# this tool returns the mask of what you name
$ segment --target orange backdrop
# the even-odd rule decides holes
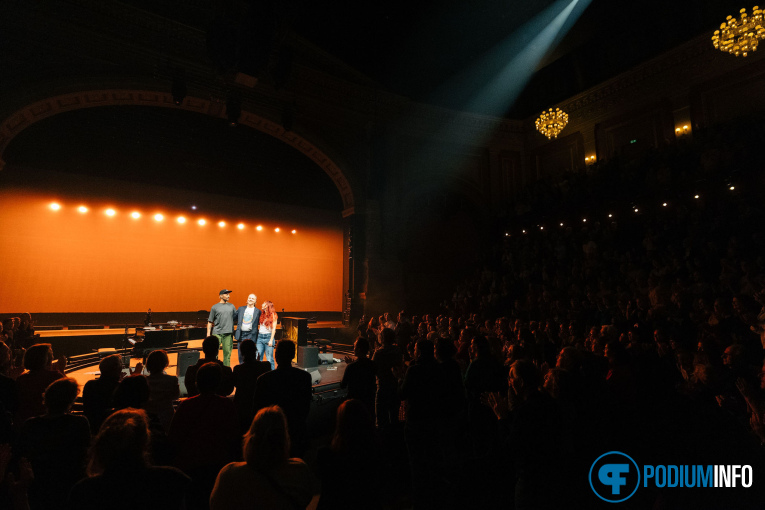
[[[150,308],[154,311],[191,311],[209,308],[217,299],[218,291],[225,287],[234,290],[231,302],[238,306],[245,304],[247,293],[257,293],[259,304],[269,298],[277,308],[298,311],[340,311],[342,306],[343,254],[343,236],[338,213],[335,221],[317,222],[317,216],[333,217],[325,211],[291,210],[283,222],[278,219],[278,206],[272,206],[269,218],[228,217],[224,214],[198,214],[175,210],[160,203],[124,203],[40,193],[22,189],[0,189],[0,264],[4,278],[0,290],[0,312],[136,312]],[[166,217],[161,223],[152,219],[158,211]],[[84,215],[76,210],[82,203],[90,209]],[[49,205],[55,201],[61,205],[61,210],[53,211]],[[188,219],[183,225],[176,221],[181,213]],[[140,219],[130,217],[131,211],[141,211]],[[115,210],[114,217],[104,214],[109,206]],[[219,220],[228,221],[225,229],[216,225]],[[197,218],[207,219],[205,227],[198,225]],[[235,226],[241,221],[246,225],[242,231]],[[260,232],[255,229],[258,223],[264,227]]]

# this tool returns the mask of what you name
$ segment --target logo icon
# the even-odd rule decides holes
[[[616,451],[611,451],[602,455],[595,460],[590,468],[589,477],[590,486],[595,494],[601,499],[610,503],[619,503],[627,500],[635,493],[640,483],[640,472],[637,464],[629,455]]]

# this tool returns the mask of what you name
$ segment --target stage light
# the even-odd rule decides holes
[[[218,224],[218,226],[222,228],[223,226],[224,228],[226,224],[225,221],[219,221]]]
[[[245,227],[246,226],[242,223],[239,223],[237,226],[238,229],[243,230]]]
[[[297,232],[294,228],[291,232],[292,234],[296,234]]]
[[[640,209],[636,208],[635,207],[634,212],[638,213],[636,212],[639,212],[639,210]]]
[[[177,218],[177,222],[181,224],[184,224],[186,222],[186,218],[182,216],[180,216]]]
[[[544,227],[542,226],[540,226],[540,230],[544,230]]]
[[[163,221],[164,217],[161,213],[158,213],[154,215],[154,217],[155,221],[159,221],[157,222]]]
[[[563,227],[564,225],[563,221],[562,223],[561,221],[560,226]]]
[[[504,235],[506,236],[504,237],[509,237],[510,235],[510,234],[506,232]]]
[[[256,228],[256,230],[261,231],[263,230],[263,227],[260,225],[259,224]]]
[[[204,226],[206,224],[206,220],[204,219],[199,219],[197,223],[201,226]]]
[[[140,218],[141,214],[139,212],[135,211],[131,213],[131,217],[134,219],[136,219]]]
[[[665,202],[661,205],[664,207],[667,207],[668,204]]]
[[[110,216],[115,216],[116,212],[114,209],[110,208],[105,211],[105,213],[106,215],[112,217]]]
[[[61,209],[61,205],[55,202],[50,204],[50,209],[54,211],[57,211]]]
[[[280,233],[280,228],[278,227],[277,227],[273,230],[278,233],[279,231]]]
[[[695,199],[699,199],[700,197],[698,194],[694,196]]]
[[[611,218],[613,217],[613,214],[609,214],[608,217]]]
[[[522,230],[522,233],[525,234],[526,234],[526,230]]]
[[[193,210],[197,210],[197,206],[196,205],[192,205],[191,208]]]
[[[729,190],[730,189],[732,191],[736,188],[734,186],[730,186]]]
[[[583,218],[583,222],[585,222],[586,224],[587,219],[585,218]]]
[[[79,212],[84,214],[88,212],[88,208],[85,206],[79,206],[78,209]]]

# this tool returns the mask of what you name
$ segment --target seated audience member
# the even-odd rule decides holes
[[[100,378],[88,381],[83,388],[82,398],[84,415],[88,418],[92,433],[96,434],[104,420],[111,412],[114,406],[113,398],[122,376],[122,361],[120,355],[114,354],[102,359],[99,364]]]
[[[72,415],[70,412],[78,393],[78,386],[76,380],[69,378],[61,378],[50,384],[45,390],[44,397],[45,415],[28,419],[22,426],[17,453],[30,461],[34,476],[34,480],[29,490],[30,507],[34,509],[58,509],[76,482],[85,476],[86,453],[90,443],[90,428],[86,417]]]
[[[233,373],[231,368],[226,366],[218,358],[218,354],[220,347],[219,341],[216,336],[212,335],[204,338],[202,348],[204,357],[198,360],[196,364],[188,367],[185,376],[184,382],[189,397],[197,395],[200,392],[196,386],[196,376],[197,372],[202,365],[211,362],[219,364],[222,369],[222,375],[219,387],[216,389],[216,393],[221,396],[228,396],[233,392],[234,388]]]
[[[374,418],[374,407],[376,387],[376,367],[374,362],[368,358],[369,347],[369,343],[366,338],[360,337],[354,342],[354,353],[356,357],[355,361],[350,362],[350,356],[346,357],[346,362],[349,362],[344,372],[341,384],[341,388],[347,388],[347,399],[357,399],[365,405],[367,405],[371,416]]]
[[[168,436],[176,452],[174,465],[190,476],[193,482],[191,497],[189,504],[190,508],[206,509],[216,476],[222,467],[238,458],[240,450],[240,437],[235,405],[231,400],[215,393],[221,382],[223,367],[218,363],[211,362],[203,365],[197,372],[197,386],[200,393],[183,401],[178,407],[172,421]]]
[[[271,370],[270,362],[266,361],[261,361],[257,360],[257,349],[255,343],[251,340],[247,339],[242,341],[239,349],[242,356],[241,363],[233,368],[233,377],[236,390],[234,397],[234,404],[236,405],[241,430],[243,434],[248,430],[254,416],[254,397],[257,380],[261,375]]]
[[[321,478],[321,496],[318,509],[381,509],[381,478],[382,470],[380,446],[376,434],[374,421],[366,405],[358,399],[348,399],[338,407],[336,425],[331,445],[318,451],[318,472]]]
[[[69,496],[69,508],[73,510],[98,510],[109,508],[167,510],[172,509],[185,510],[187,506],[190,479],[177,468],[150,465],[149,445],[151,436],[145,411],[135,409],[126,409],[115,412],[106,419],[93,443],[88,466],[88,477],[76,483]]]
[[[292,455],[301,455],[305,449],[307,441],[307,421],[312,395],[312,383],[310,373],[292,366],[292,360],[295,355],[295,343],[288,340],[282,340],[277,345],[275,352],[276,370],[266,373],[259,377],[255,390],[254,405],[256,410],[275,405],[280,406],[287,418],[287,422],[292,443]]]
[[[50,344],[37,344],[30,347],[24,355],[23,364],[27,371],[19,376],[16,380],[19,402],[14,422],[17,429],[21,427],[26,419],[44,414],[45,410],[42,397],[45,390],[53,381],[64,377],[63,367],[67,361],[63,357],[54,367],[53,360],[53,353]]]
[[[150,389],[149,399],[145,407],[147,413],[156,415],[163,429],[168,430],[174,413],[173,402],[180,396],[180,392],[178,380],[176,376],[165,374],[164,371],[169,364],[167,353],[163,350],[157,350],[150,353],[146,362],[146,367],[149,374],[146,378]]]
[[[280,510],[292,508],[315,508],[319,490],[318,485],[308,466],[299,458],[289,458],[290,442],[286,416],[278,406],[270,406],[258,411],[244,439],[243,453],[244,461],[227,464],[218,474],[210,500],[210,510],[243,510],[247,509],[270,510]],[[277,344],[277,348],[286,342],[282,341]]]

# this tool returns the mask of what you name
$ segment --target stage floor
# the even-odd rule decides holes
[[[37,332],[41,338],[52,337],[83,336],[104,335],[125,335],[125,328],[110,328],[106,327],[102,329],[78,329],[42,330]],[[319,321],[307,324],[309,329],[345,328],[342,322],[338,321]],[[135,328],[128,328],[128,335],[135,335]]]
[[[342,361],[339,363],[334,363],[330,365],[321,365],[314,370],[318,370],[321,376],[321,381],[313,387],[317,391],[326,386],[340,383],[347,365],[344,360],[345,354],[339,353],[332,353],[334,358]],[[75,379],[81,389],[88,381],[96,379],[100,376],[97,364],[77,370],[69,372],[66,375]],[[168,352],[169,364],[165,372],[169,375],[173,375],[178,376],[177,372],[177,360],[178,354],[175,352]],[[194,349],[201,350],[202,339],[188,342],[188,349]],[[238,352],[236,348],[231,352],[231,362],[232,368],[239,363],[238,358]],[[141,360],[137,358],[131,359],[131,369],[134,369]],[[183,395],[185,392],[185,388],[183,385],[181,388]],[[182,377],[178,380],[182,385],[183,379]],[[222,351],[218,358],[222,360]],[[93,331],[103,331],[101,330],[90,330]],[[127,375],[127,368],[125,372]]]

